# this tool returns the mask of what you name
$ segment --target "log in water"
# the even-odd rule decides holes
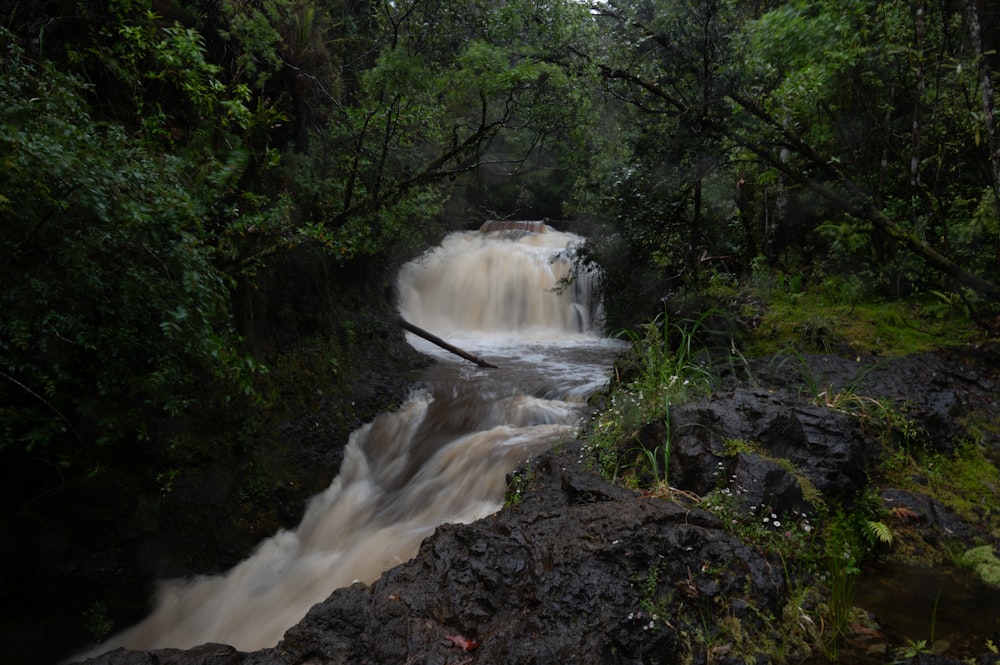
[[[587,396],[603,384],[616,348],[595,329],[600,313],[592,298],[590,276],[574,273],[570,254],[579,237],[545,228],[547,233],[469,232],[450,235],[443,244],[403,269],[399,277],[400,314],[406,319],[472,353],[491,358],[500,369],[482,369],[412,335],[409,343],[439,360],[414,378],[417,388],[399,411],[384,414],[351,435],[340,471],[327,490],[312,498],[297,529],[281,532],[261,543],[252,555],[224,575],[163,583],[149,618],[92,651],[97,654],[120,646],[136,649],[187,648],[209,642],[226,643],[246,652],[276,645],[287,630],[334,590],[359,581],[370,584],[388,569],[413,557],[422,541],[442,523],[474,521],[499,509],[504,498],[506,475],[525,460],[575,433]]]

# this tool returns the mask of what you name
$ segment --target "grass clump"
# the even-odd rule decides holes
[[[611,481],[635,487],[639,476],[654,478],[652,490],[669,490],[670,406],[710,395],[714,379],[709,363],[710,355],[697,337],[705,318],[673,324],[663,315],[636,331],[630,331],[620,334],[631,343],[631,351],[617,364],[615,379],[606,398],[606,406],[595,414],[587,434],[587,466]],[[629,446],[643,426],[657,421],[665,425],[666,437],[662,444],[651,449],[637,449]]]

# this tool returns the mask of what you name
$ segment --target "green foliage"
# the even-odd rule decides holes
[[[749,56],[745,63],[755,77],[774,86],[772,97],[792,122],[809,121],[817,109],[817,102],[837,90],[838,80],[864,60],[872,47],[867,42],[869,32],[865,14],[867,3],[858,1],[831,3],[795,1],[777,7],[744,25],[746,46]],[[810,128],[822,130],[825,125],[817,123]]]
[[[669,459],[670,406],[708,394],[713,380],[711,372],[696,355],[702,349],[698,334],[703,320],[671,324],[664,317],[647,324],[642,335],[629,331],[622,334],[632,341],[632,349],[619,369],[619,380],[609,395],[610,406],[596,414],[590,426],[588,453],[588,463],[608,479],[618,479],[624,472],[633,477],[645,474],[664,484],[668,481]],[[652,450],[631,450],[628,444],[643,424],[661,419],[667,427],[667,441]]]
[[[860,573],[859,564],[871,547],[871,507],[870,502],[861,504],[860,509],[849,512],[838,509],[824,529],[827,566],[828,606],[828,630],[825,636],[824,650],[829,657],[836,659],[843,643],[851,634],[851,624],[857,619],[854,601],[857,577]]]
[[[908,640],[908,644],[906,646],[901,652],[901,657],[905,659],[911,659],[923,654],[932,654],[933,652],[928,646],[927,639],[915,640],[917,641]]]
[[[0,416],[4,445],[30,450],[68,436],[82,447],[136,436],[146,410],[180,414],[191,406],[193,389],[207,381],[234,382],[248,392],[254,364],[236,351],[236,339],[229,322],[228,281],[212,264],[213,252],[199,237],[203,213],[214,192],[192,188],[185,162],[149,153],[115,126],[91,121],[74,80],[28,63],[6,33],[2,35],[5,61],[0,89],[0,138],[3,156],[0,209],[6,230],[0,245],[0,275],[4,316],[0,326],[0,373],[5,406]]]
[[[236,50],[234,62],[239,78],[244,78],[255,89],[262,87],[282,66],[282,55],[280,51],[283,37],[275,24],[277,17],[288,11],[288,2],[270,0],[259,5],[228,3],[223,3],[220,9],[227,14],[228,26],[220,31],[220,36],[227,40]],[[300,39],[293,43],[298,44],[305,40]]]
[[[487,165],[502,168],[505,178],[552,156],[542,149],[541,137],[562,137],[574,124],[574,113],[583,113],[582,105],[567,106],[567,97],[574,94],[574,82],[562,68],[546,59],[552,49],[564,47],[563,40],[547,45],[544,40],[558,40],[569,4],[560,3],[530,10],[545,22],[517,28],[507,24],[514,7],[494,14],[479,6],[462,13],[446,3],[381,6],[376,14],[378,29],[370,67],[357,74],[350,104],[337,105],[322,128],[311,135],[313,150],[292,160],[287,186],[303,204],[301,227],[343,261],[385,254],[410,253],[421,240],[423,231],[441,211],[447,194],[439,184],[444,181],[465,181],[467,175]],[[537,26],[548,26],[538,38],[543,41],[531,41]]]
[[[114,627],[114,622],[110,619],[107,606],[103,602],[95,601],[84,611],[82,619],[84,627],[92,638],[97,641],[101,641],[109,635]]]
[[[613,292],[648,291],[664,296],[682,286],[698,287],[720,269],[747,278],[753,258],[763,255],[771,268],[817,281],[840,275],[849,287],[844,303],[854,304],[864,297],[950,291],[954,281],[972,287],[985,302],[972,301],[968,310],[994,307],[996,273],[998,208],[984,144],[985,127],[974,102],[977,64],[969,61],[962,12],[954,7],[930,7],[918,16],[907,3],[793,1],[762,6],[743,3],[625,2],[595,12],[604,38],[592,47],[618,123],[600,122],[600,129],[620,144],[593,160],[591,174],[580,180],[581,202],[590,213],[608,220],[610,240],[594,243],[593,254],[609,268],[607,280]],[[611,321],[638,309],[622,295],[621,314],[609,303]]]
[[[996,501],[1000,501],[1000,466],[985,444],[969,441],[959,446],[951,453],[932,450],[921,445],[897,446],[890,448],[890,456],[883,472],[887,480],[899,486],[921,491],[947,506],[963,518],[974,523],[984,522],[990,525],[997,516]],[[931,480],[926,486],[917,484],[913,477],[916,472]],[[992,530],[996,536],[997,529],[994,525]]]
[[[892,530],[886,523],[879,521],[869,520],[865,525],[865,532],[871,544],[880,543],[886,545],[891,545],[894,541],[894,535]]]
[[[532,467],[516,470],[508,476],[504,504],[505,508],[517,506],[521,502],[523,493],[531,486],[537,475],[537,470]]]
[[[1000,560],[990,545],[985,545],[967,550],[961,557],[960,562],[964,565],[971,567],[985,583],[994,586],[1000,585]]]

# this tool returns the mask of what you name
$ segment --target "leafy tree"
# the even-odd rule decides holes
[[[617,295],[608,312],[613,320],[617,308],[625,317],[621,322],[648,320],[657,312],[642,310],[624,294],[662,293],[686,284],[697,285],[703,281],[706,267],[724,271],[733,270],[727,263],[738,259],[728,238],[732,204],[726,182],[735,183],[725,143],[725,131],[731,111],[724,96],[732,47],[728,44],[739,16],[732,2],[647,1],[602,3],[593,9],[597,38],[580,46],[598,75],[608,115],[618,120],[612,132],[616,144],[591,161],[593,170],[581,182],[581,189],[590,192],[581,202],[596,216],[612,219],[614,235],[593,244],[597,260],[606,265],[607,289]]]
[[[212,264],[213,250],[201,239],[202,218],[219,192],[203,186],[213,178],[196,180],[185,161],[152,153],[115,125],[94,122],[88,114],[79,83],[43,65],[32,65],[5,30],[0,36],[4,57],[0,87],[0,142],[4,161],[0,176],[0,210],[6,231],[0,243],[0,392],[4,406],[0,412],[0,446],[31,452],[59,444],[58,454],[77,459],[85,455],[93,462],[94,446],[141,438],[147,417],[160,413],[177,414],[188,408],[194,386],[207,381],[235,382],[246,390],[253,363],[239,354],[229,320],[228,281]],[[204,166],[221,174],[225,165],[213,163]]]
[[[887,291],[902,280],[915,288],[940,288],[941,276],[989,310],[997,305],[998,290],[994,280],[998,226],[987,107],[991,94],[989,59],[971,27],[975,12],[945,5],[931,7],[922,2],[869,3],[861,0],[847,3],[613,2],[594,6],[606,43],[584,46],[602,74],[612,109],[625,104],[633,119],[622,136],[633,148],[618,153],[619,165],[598,164],[605,177],[588,182],[607,193],[597,199],[623,240],[626,278],[635,280],[635,265],[650,267],[645,287],[672,274],[697,285],[706,273],[747,271],[759,255],[774,263],[799,256],[811,278],[856,269]]]
[[[954,202],[971,200],[978,207],[981,191],[990,183],[957,166],[976,162],[975,123],[968,122],[968,90],[960,78],[947,75],[949,64],[962,71],[961,41],[949,32],[956,17],[945,13],[929,17],[921,8],[911,13],[909,3],[855,3],[830,5],[793,3],[776,9],[746,26],[746,69],[728,94],[744,120],[731,135],[734,141],[768,168],[821,199],[852,228],[898,246],[982,299],[987,308],[995,305],[1000,292],[983,265],[967,264],[962,249],[946,240],[951,229],[964,222],[955,218]],[[928,85],[926,63],[938,58],[934,86]],[[933,109],[933,123],[922,120]],[[770,63],[784,63],[780,71]]]
[[[555,3],[543,7],[513,2],[496,8],[487,3],[459,6],[442,2],[415,2],[381,6],[377,15],[374,65],[359,76],[351,97],[336,107],[328,123],[311,140],[316,149],[298,159],[288,186],[304,203],[302,228],[344,260],[366,256],[419,237],[413,224],[438,213],[445,193],[440,187],[488,164],[504,163],[512,171],[538,154],[546,139],[570,136],[561,128],[574,126],[574,113],[583,113],[582,103],[567,107],[566,99],[578,96],[572,79],[551,57],[572,40],[573,20],[584,10],[571,3]]]

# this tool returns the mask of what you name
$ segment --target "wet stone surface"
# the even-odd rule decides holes
[[[791,591],[779,556],[740,542],[717,517],[695,506],[649,497],[607,483],[581,466],[581,443],[569,442],[535,460],[517,504],[469,525],[444,525],[426,540],[413,560],[388,571],[374,584],[339,589],[309,612],[275,648],[247,654],[217,644],[190,651],[113,652],[90,662],[112,665],[156,663],[228,665],[350,663],[777,663],[783,660],[752,648],[774,639]],[[703,402],[675,408],[670,419],[676,435],[670,465],[671,485],[697,496],[716,488],[721,476],[743,490],[736,503],[741,511],[767,505],[777,512],[807,513],[812,507],[793,468],[824,498],[847,503],[867,488],[869,472],[880,455],[879,443],[851,417],[836,414],[804,397],[796,373],[764,364],[756,368],[757,384],[735,386]],[[812,373],[831,390],[847,390],[901,404],[925,432],[925,444],[946,453],[968,435],[963,422],[971,413],[998,423],[997,388],[1000,383],[1000,353],[970,348],[881,363],[856,382],[864,361],[823,356],[807,358]],[[889,488],[878,488],[885,505],[902,505],[919,519],[918,536],[930,543],[945,536],[969,544],[999,544],[989,531],[966,523],[926,495]],[[919,654],[909,662],[938,665],[963,662],[954,655]],[[650,424],[637,437],[651,448],[663,440],[662,424]],[[984,650],[960,656],[985,665],[1000,660]],[[753,450],[726,451],[727,440],[754,442]],[[872,659],[859,651],[852,662],[885,662],[892,657],[884,652]],[[815,654],[787,653],[798,662]],[[984,445],[1000,446],[988,433]]]

